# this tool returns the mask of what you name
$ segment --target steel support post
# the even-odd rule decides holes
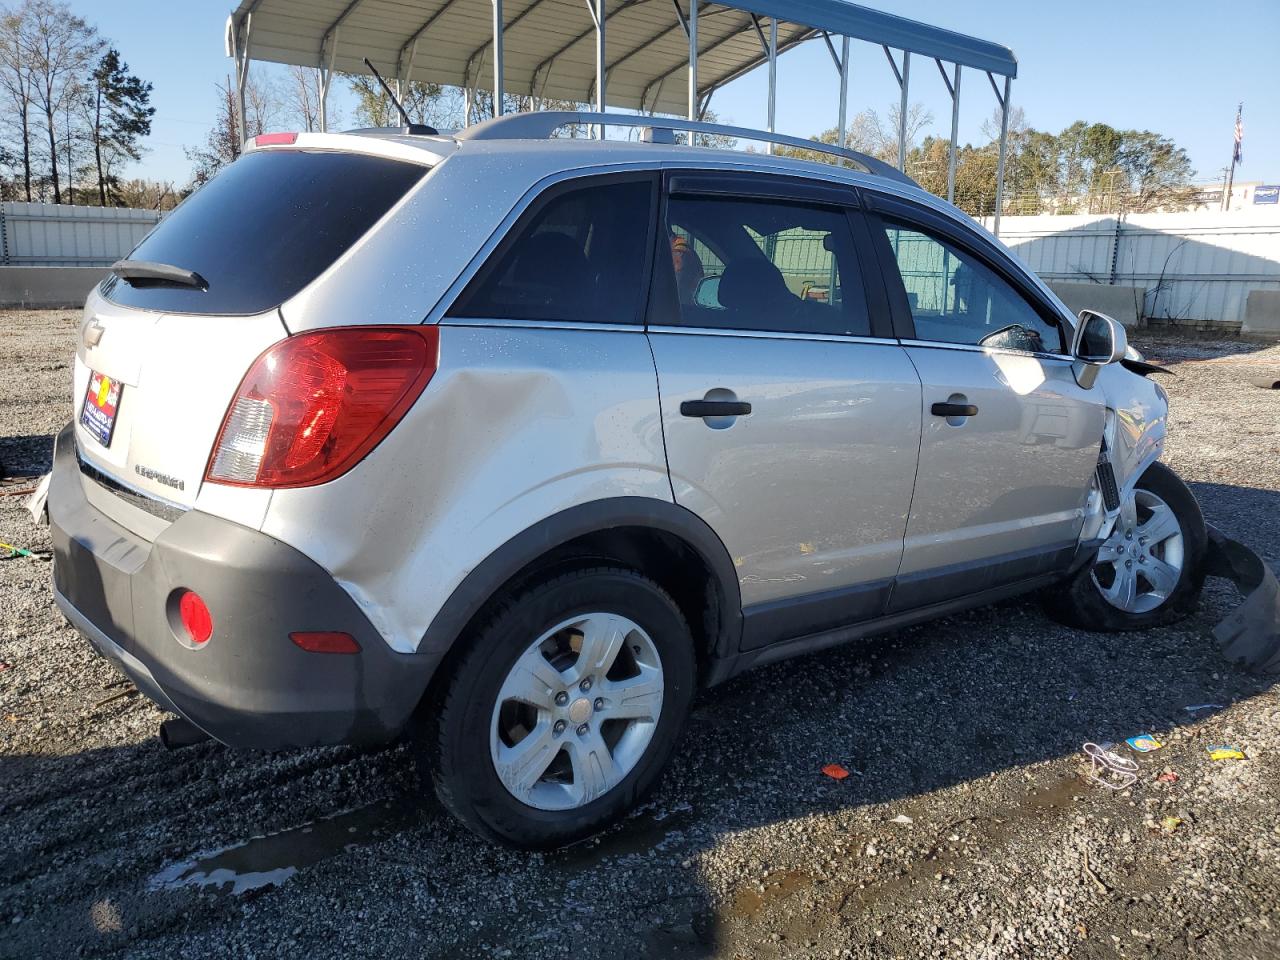
[[[592,14],[595,21],[597,34],[596,55],[596,96],[597,112],[606,113],[606,35],[605,31],[606,17],[606,0],[594,0]],[[598,138],[601,140],[605,139],[605,127],[602,125],[597,128]]]
[[[901,89],[898,148],[898,170],[905,172],[905,168],[907,149],[907,121],[909,109],[909,90],[911,53],[904,50],[900,83]]]
[[[243,30],[240,24],[234,25],[232,37],[236,83],[237,128],[240,146],[243,150],[247,137],[246,104],[246,91],[250,60],[250,38],[253,15],[250,11],[243,20]]]
[[[962,67],[957,62],[954,66],[954,78],[952,84],[952,119],[948,171],[948,202],[955,203],[955,188],[957,165],[959,117]]]
[[[1003,96],[999,97],[1002,115],[997,175],[993,233],[998,237],[1000,232],[1008,143],[1008,131],[1010,111],[1011,77],[1005,76]]]
[[[847,106],[849,71],[850,41],[848,36],[843,36],[842,41],[842,51],[840,65],[840,85],[838,115],[838,147],[845,148],[847,144]]]
[[[698,67],[698,39],[697,35],[698,7],[698,0],[689,0],[688,30],[689,48],[688,81],[687,110],[689,120],[697,121],[698,99],[697,77]],[[691,145],[695,137],[691,132],[690,141]]]
[[[772,133],[776,132],[777,52],[777,17],[771,17],[768,50],[768,63],[769,67],[768,82],[768,131]],[[775,152],[774,143],[768,143],[766,152],[772,156]]]
[[[502,116],[504,112],[503,101],[504,79],[504,24],[502,0],[492,0],[493,14],[493,33],[494,55],[493,77],[494,87],[494,117]]]

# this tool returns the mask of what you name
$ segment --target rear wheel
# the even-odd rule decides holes
[[[1151,465],[1134,486],[1122,494],[1120,512],[1112,532],[1100,548],[1094,562],[1081,569],[1071,580],[1053,587],[1044,595],[1048,613],[1065,623],[1087,629],[1109,631],[1141,629],[1178,620],[1194,609],[1203,584],[1207,534],[1202,515],[1193,494],[1175,473],[1159,462]]]
[[[453,673],[434,735],[436,789],[446,807],[480,836],[522,848],[549,848],[577,841],[621,818],[656,781],[674,748],[692,702],[696,666],[689,629],[673,600],[652,581],[628,569],[598,568],[566,574],[529,588],[498,607],[478,631],[462,640],[469,648]]]

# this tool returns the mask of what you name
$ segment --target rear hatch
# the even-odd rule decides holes
[[[73,402],[81,468],[98,483],[125,495],[140,494],[180,509],[195,504],[212,447],[232,397],[252,362],[269,346],[287,335],[278,306],[305,288],[392,210],[425,174],[429,167],[381,156],[326,150],[271,149],[251,152],[229,166],[164,219],[131,254],[125,266],[102,283],[87,302],[75,366]]]

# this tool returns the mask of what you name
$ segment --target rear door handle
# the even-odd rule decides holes
[[[979,414],[977,405],[948,402],[938,402],[931,405],[931,413],[936,416],[945,418],[958,417],[971,417]]]
[[[708,400],[684,400],[680,406],[680,412],[684,417],[699,418],[741,416],[749,415],[752,411],[752,405],[746,401]]]

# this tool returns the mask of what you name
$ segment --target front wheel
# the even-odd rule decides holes
[[[1169,623],[1186,616],[1195,608],[1204,581],[1207,534],[1202,514],[1192,492],[1172,470],[1158,462],[1152,464],[1133,486],[1124,492],[1115,526],[1093,561],[1064,583],[1050,588],[1045,595],[1045,607],[1054,618],[1072,626],[1101,631],[1137,630]]]
[[[469,647],[455,669],[436,723],[434,777],[442,803],[471,829],[485,838],[522,848],[546,849],[578,841],[621,818],[656,781],[673,751],[691,705],[697,672],[691,634],[675,602],[655,583],[632,570],[597,568],[569,573],[531,587],[499,605],[480,628],[460,641]]]

